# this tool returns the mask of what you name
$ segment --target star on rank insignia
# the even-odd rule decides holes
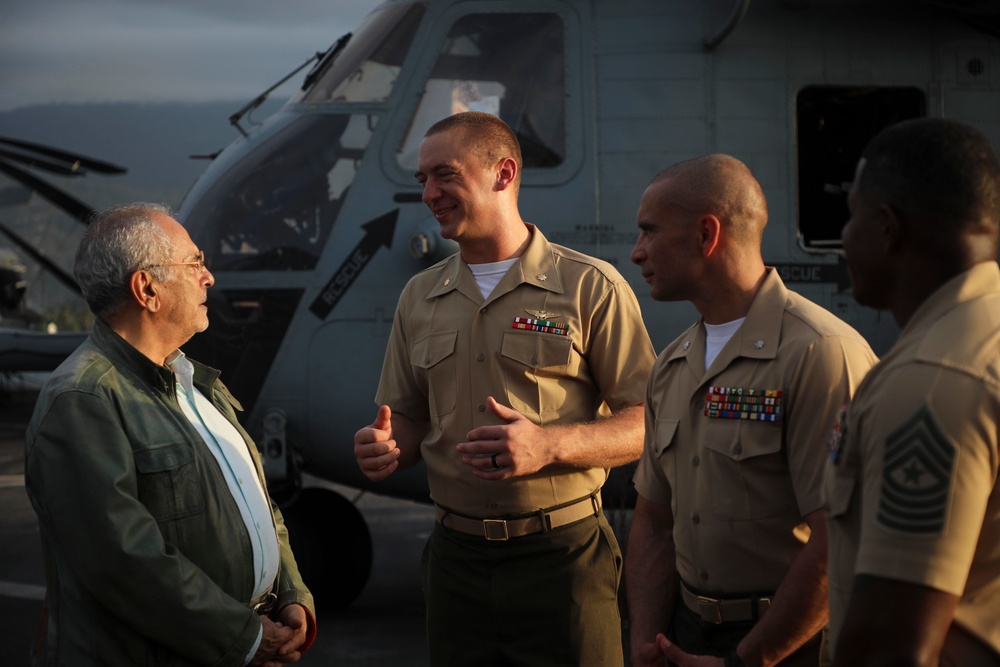
[[[444,281],[444,286],[448,286],[450,284],[451,280],[450,278],[446,278]]]
[[[539,310],[525,309],[525,312],[540,320],[549,320],[557,317],[561,314],[544,310]]]
[[[538,280],[543,282],[547,280],[547,275],[543,273],[542,274],[538,274],[536,277]]]
[[[760,339],[759,339],[755,341],[754,346],[755,349],[760,350],[764,348],[765,344],[764,340]]]
[[[686,350],[687,350],[690,348],[691,344],[691,342],[689,341],[685,341],[683,345],[683,349]]]

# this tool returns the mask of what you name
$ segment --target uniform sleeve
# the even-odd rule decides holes
[[[402,414],[414,422],[429,422],[429,405],[425,387],[420,386],[413,372],[410,360],[410,344],[405,327],[407,298],[410,290],[408,285],[403,291],[398,302],[385,355],[375,401],[377,405],[389,405],[392,411]]]
[[[637,493],[645,499],[662,504],[670,504],[672,497],[670,484],[664,472],[664,463],[662,457],[671,455],[670,449],[678,424],[677,420],[659,420],[656,411],[657,402],[653,396],[657,385],[656,380],[658,363],[650,373],[645,398],[645,431],[643,452],[633,478]]]
[[[114,406],[105,398],[74,390],[58,396],[40,422],[29,443],[26,459],[26,484],[42,525],[43,536],[57,553],[72,554],[63,561],[73,572],[73,580],[85,590],[80,594],[92,598],[136,632],[200,664],[239,665],[256,639],[260,624],[250,607],[230,597],[206,574],[165,541],[155,519],[138,499],[137,473],[133,453]]]
[[[963,594],[998,473],[998,450],[996,416],[1000,411],[996,394],[972,376],[931,365],[912,364],[895,371],[878,406],[863,414],[857,425],[864,460],[861,546],[857,557],[857,572],[917,583],[955,595]]]
[[[629,285],[624,279],[620,279],[612,287],[593,315],[588,357],[590,372],[600,392],[601,398],[612,411],[641,404],[644,400],[646,383],[655,357],[654,351],[642,318],[639,304]]]
[[[824,472],[829,450],[829,438],[842,407],[848,404],[858,386],[877,359],[864,341],[841,336],[831,335],[822,337],[813,342],[800,358],[788,388],[788,415],[785,427],[786,453],[794,491],[801,517],[824,507],[822,491]]]

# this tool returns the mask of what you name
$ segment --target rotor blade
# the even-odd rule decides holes
[[[15,232],[0,223],[0,231],[8,237],[35,261],[76,294],[81,294],[81,290],[73,277],[67,273],[32,245]]]
[[[119,174],[126,173],[127,169],[108,162],[102,161],[35,143],[22,141],[0,136],[0,142],[26,150],[33,151],[46,156],[72,164],[78,163],[85,168],[99,173],[112,174]]]
[[[21,162],[40,169],[64,176],[77,177],[84,175],[86,172],[76,163],[72,166],[67,166],[39,158],[5,150],[0,149],[0,158],[4,158],[15,161]]]
[[[23,184],[78,220],[86,224],[90,216],[94,213],[94,209],[54,186],[38,178],[24,170],[0,160],[0,171],[6,174],[11,178]]]

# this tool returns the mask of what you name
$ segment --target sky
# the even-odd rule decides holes
[[[0,0],[0,111],[41,104],[57,103],[249,101],[314,55],[327,49],[341,34],[355,29],[380,0]],[[298,75],[287,84],[287,98],[302,79]]]

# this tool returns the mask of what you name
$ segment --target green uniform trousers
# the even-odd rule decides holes
[[[623,662],[620,619],[617,595],[622,566],[622,555],[612,530],[602,513],[553,530],[502,541],[492,541],[446,528],[437,523],[425,547],[422,562],[430,659],[434,667],[453,666],[621,666]]]

